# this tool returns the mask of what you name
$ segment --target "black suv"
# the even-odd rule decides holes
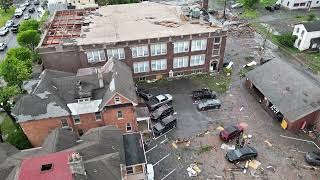
[[[207,99],[216,99],[217,96],[215,92],[206,88],[202,89],[196,90],[192,92],[192,97],[194,100]]]
[[[163,119],[154,125],[153,128],[154,135],[158,136],[170,130],[171,129],[176,127],[177,125],[177,121],[176,116],[171,115]]]
[[[153,120],[157,121],[166,117],[174,113],[174,111],[173,107],[168,105],[169,104],[165,104],[159,107],[159,108],[152,112],[150,116],[152,120]]]
[[[18,33],[19,27],[21,25],[17,24],[13,24],[15,25],[12,25],[11,31],[14,33]]]

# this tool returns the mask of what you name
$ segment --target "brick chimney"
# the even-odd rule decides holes
[[[82,175],[86,176],[86,172],[84,166],[82,158],[79,153],[76,152],[72,153],[69,157],[68,164],[71,170],[72,174],[77,175],[75,174]]]
[[[202,8],[206,10],[207,11],[208,10],[208,6],[209,0],[202,0]]]
[[[96,71],[99,83],[99,87],[102,88],[104,87],[103,75],[100,68],[98,68],[100,69],[96,68]]]

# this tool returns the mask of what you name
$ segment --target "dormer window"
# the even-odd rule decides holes
[[[44,172],[49,171],[53,168],[53,164],[43,164],[41,167],[41,172]]]
[[[121,100],[120,97],[117,96],[113,99],[115,100],[115,104],[121,104]]]
[[[81,103],[90,102],[90,98],[80,98],[82,99],[78,99],[78,103]]]

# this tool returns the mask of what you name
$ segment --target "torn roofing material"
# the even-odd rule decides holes
[[[275,59],[263,65],[254,69],[246,74],[246,76],[263,95],[286,117],[288,121],[294,121],[299,119],[307,115],[320,109],[320,82],[315,79],[293,65],[283,61],[279,59]]]

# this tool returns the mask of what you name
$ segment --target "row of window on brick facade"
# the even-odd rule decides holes
[[[102,49],[87,51],[87,59],[89,63],[101,62],[106,61],[106,57],[105,52],[103,49]],[[134,58],[145,57],[149,56],[149,50],[148,45],[142,45],[140,46],[136,46],[131,48],[132,56]],[[157,44],[151,44],[150,46],[151,56],[155,56],[168,54],[167,53],[167,44],[165,43],[159,43]],[[178,53],[189,52],[190,46],[190,41],[180,41],[178,42],[174,42],[174,47],[173,49],[175,54]],[[207,46],[207,39],[199,39],[195,40],[191,40],[191,51],[197,51],[206,50]],[[107,49],[107,56],[109,60],[112,56],[120,60],[125,59],[125,53],[124,48],[117,48],[113,49]],[[214,39],[214,44],[220,44],[222,38],[218,37]]]

